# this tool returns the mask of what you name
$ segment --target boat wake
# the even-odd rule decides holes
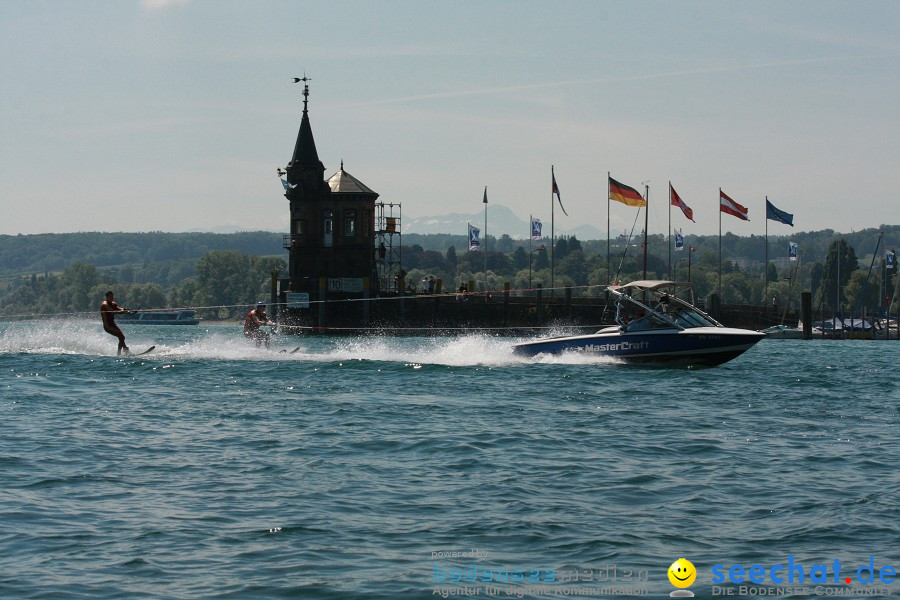
[[[0,354],[66,354],[95,356],[116,355],[117,340],[103,331],[98,323],[87,321],[65,320],[67,321],[46,321],[8,324],[0,330]],[[136,352],[142,351],[154,344],[153,339],[140,335],[127,335],[127,344]]]
[[[157,327],[151,330],[125,330],[129,347],[136,353],[156,345],[154,352],[140,358],[147,360],[291,361],[326,363],[357,361],[400,363],[415,368],[424,365],[463,366],[502,366],[548,364],[572,365],[595,364],[618,364],[615,359],[574,353],[540,354],[534,357],[523,357],[512,354],[512,345],[524,339],[478,334],[436,337],[408,337],[376,336],[351,338],[331,337],[274,336],[270,349],[258,348],[245,340],[237,327],[201,329],[178,332],[169,329],[163,337]],[[0,331],[0,354],[18,353],[56,355],[116,356],[116,342],[93,321],[52,321],[6,324]]]

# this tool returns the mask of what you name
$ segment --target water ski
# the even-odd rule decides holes
[[[136,354],[131,354],[131,356],[139,356],[147,354],[154,350],[156,346],[154,345],[143,351]]]

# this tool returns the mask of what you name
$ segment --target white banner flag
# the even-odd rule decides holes
[[[468,223],[469,247],[469,251],[476,251],[480,249],[480,229]]]
[[[531,216],[531,240],[542,240],[542,224],[540,220]]]

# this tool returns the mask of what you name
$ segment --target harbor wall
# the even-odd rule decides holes
[[[569,289],[551,295],[539,292],[528,296],[513,296],[507,292],[494,293],[440,294],[380,295],[374,298],[357,298],[334,295],[323,301],[312,302],[308,308],[281,308],[278,320],[289,331],[300,333],[355,334],[366,332],[417,335],[430,332],[465,332],[478,331],[499,335],[520,335],[527,332],[551,329],[593,330],[614,324],[615,305],[604,296],[573,298]],[[799,310],[787,311],[760,306],[720,304],[712,308],[700,304],[726,326],[757,330],[783,322],[793,326],[799,321]]]

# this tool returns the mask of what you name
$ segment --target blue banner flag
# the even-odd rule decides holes
[[[789,253],[790,261],[796,261],[798,256],[798,244],[790,241],[789,246]]]
[[[469,247],[469,251],[475,251],[480,249],[480,229],[468,223]]]
[[[767,199],[766,202],[766,218],[770,220],[775,220],[793,227],[793,214],[790,214],[778,209]]]
[[[542,240],[542,224],[540,220],[531,216],[531,240]]]
[[[675,231],[675,251],[683,251],[684,247],[684,239],[680,229]]]
[[[895,250],[888,250],[886,256],[886,269],[894,269],[896,263]]]

